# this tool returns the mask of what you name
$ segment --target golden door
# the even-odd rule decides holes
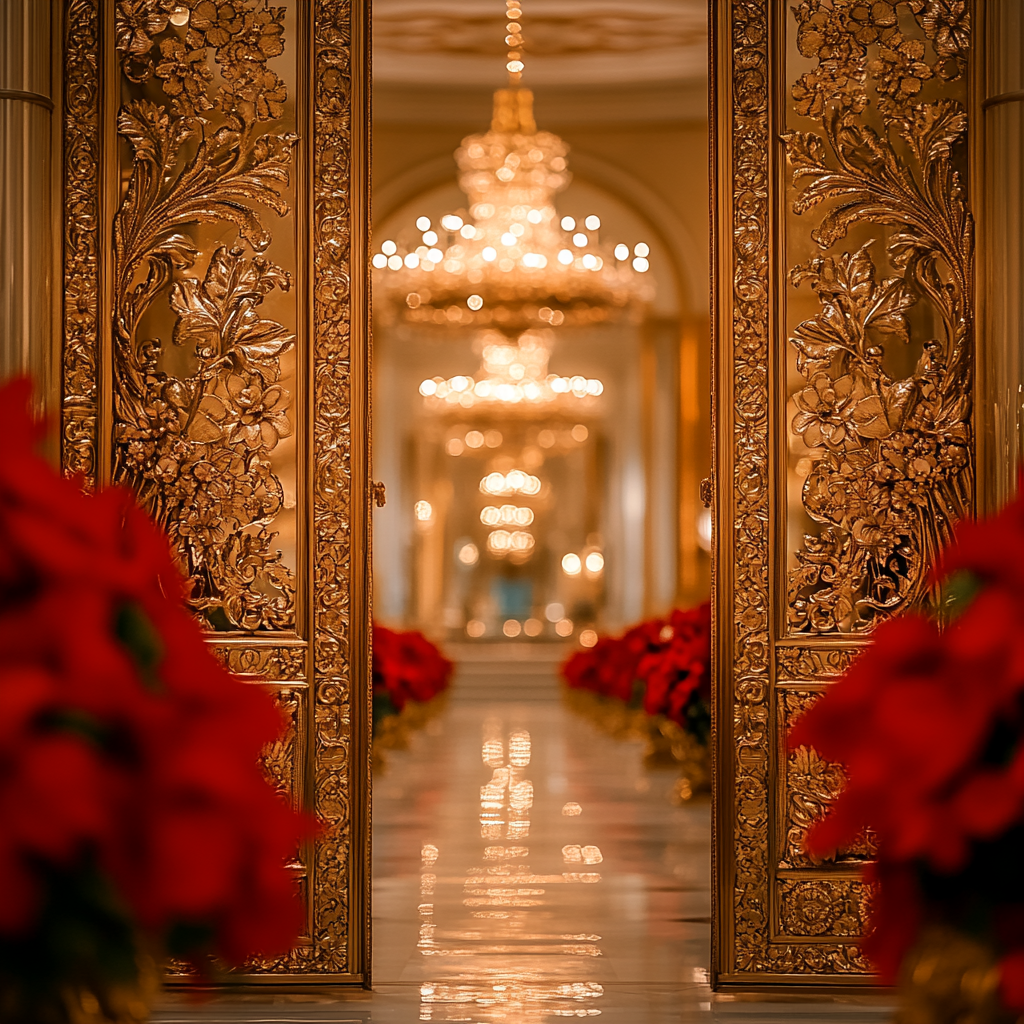
[[[972,84],[970,3],[927,0],[860,3],[849,0],[720,0],[712,5],[715,195],[715,596],[717,661],[714,976],[719,987],[809,986],[852,987],[873,982],[858,946],[871,896],[858,871],[871,852],[870,836],[823,864],[810,861],[801,848],[805,829],[842,785],[842,771],[806,749],[787,751],[788,726],[846,666],[881,619],[935,599],[928,576],[936,551],[974,504],[974,444],[971,420],[973,349],[973,230],[968,173]]]
[[[368,3],[363,0],[235,0],[230,4],[185,0],[64,0],[62,109],[63,261],[62,460],[92,486],[113,482],[127,486],[167,530],[191,585],[191,605],[224,663],[272,690],[290,724],[286,737],[264,753],[266,772],[289,798],[318,812],[324,830],[292,865],[308,907],[306,934],[288,957],[246,966],[242,981],[366,983],[369,977],[369,734],[368,223]]]

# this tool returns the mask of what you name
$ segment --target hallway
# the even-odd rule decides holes
[[[451,651],[460,665],[447,707],[403,752],[391,753],[374,786],[374,1021],[402,1024],[414,1021],[471,1021],[486,1024],[539,1024],[569,1017],[600,1016],[609,1024],[702,1020],[844,1020],[852,1024],[885,1019],[884,1010],[858,1000],[831,1004],[823,1017],[821,1003],[770,1004],[712,997],[707,981],[710,940],[710,804],[706,798],[678,808],[668,800],[674,773],[644,770],[642,744],[614,741],[562,706],[554,661],[544,648],[511,645]]]

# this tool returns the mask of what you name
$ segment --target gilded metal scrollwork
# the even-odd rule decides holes
[[[170,0],[120,0],[115,10],[116,44],[123,74],[132,84],[158,83],[164,102],[130,98],[119,110],[117,130],[131,147],[130,176],[114,222],[114,478],[132,486],[141,502],[170,533],[191,586],[190,603],[214,629],[287,629],[294,625],[294,576],[274,547],[273,523],[285,503],[282,485],[269,454],[293,430],[287,414],[292,397],[281,384],[281,356],[294,345],[294,333],[260,314],[259,307],[273,289],[289,290],[291,276],[264,256],[272,237],[262,223],[260,207],[284,217],[294,134],[265,130],[281,117],[288,92],[267,61],[284,52],[284,11],[257,0],[191,2],[187,28],[174,28]],[[200,257],[192,224],[233,225],[238,240],[217,247],[197,276],[191,273]],[[145,337],[146,316],[155,302],[168,301],[176,319],[170,339]],[[167,342],[181,350],[187,368],[171,370]],[[214,65],[221,81],[214,89]]]
[[[790,578],[789,623],[792,631],[817,634],[868,631],[881,617],[933,598],[928,570],[956,522],[970,513],[973,496],[971,408],[973,230],[962,172],[967,126],[964,104],[970,12],[965,0],[907,0],[869,4],[807,1],[794,6],[799,52],[816,63],[791,89],[797,113],[820,124],[820,132],[789,131],[783,138],[795,188],[794,214],[817,217],[810,236],[824,254],[791,269],[790,282],[813,290],[822,310],[796,327],[790,338],[805,385],[795,395],[792,428],[812,454],[802,504],[819,531],[805,537]],[[918,359],[910,372],[893,375],[887,365],[887,348],[910,345],[923,336]],[[880,238],[839,254],[833,251],[855,224],[876,226]],[[926,101],[930,82],[942,84]]]
[[[716,336],[719,396],[716,406],[716,618],[719,681],[716,820],[717,866],[714,968],[719,985],[747,988],[784,980],[792,984],[871,984],[870,969],[858,946],[871,894],[855,876],[858,862],[872,855],[870,835],[829,863],[815,864],[801,852],[805,829],[842,785],[841,771],[810,752],[786,750],[787,722],[847,667],[875,621],[929,597],[928,571],[934,552],[972,503],[971,379],[973,246],[965,183],[966,117],[963,103],[969,48],[969,5],[955,0],[793,0],[731,0],[716,7]],[[791,451],[803,443],[803,507],[818,530],[788,553],[779,523],[786,495],[787,445],[777,443],[777,429],[791,428]],[[791,288],[797,302],[810,292],[814,313],[802,312],[788,330],[796,380],[780,408],[774,397],[788,375],[785,354],[773,346]],[[818,253],[785,261],[807,236]],[[774,159],[774,141],[781,137],[788,168]],[[789,72],[794,32],[799,70]]]
[[[111,477],[130,486],[171,535],[191,584],[191,606],[210,628],[211,648],[228,668],[273,691],[289,726],[282,739],[263,751],[263,769],[283,794],[316,810],[322,829],[291,865],[308,905],[308,932],[287,956],[245,964],[234,981],[364,983],[368,977],[368,802],[369,779],[368,376],[367,293],[360,285],[368,227],[366,3],[325,0],[64,0],[63,178],[65,195],[62,464],[94,487]],[[296,564],[281,558],[274,532],[294,522]]]
[[[69,0],[64,11],[64,43],[65,61],[62,117],[64,200],[63,261],[61,458],[64,469],[79,476],[89,488],[96,486],[98,470],[99,364],[100,318],[98,288],[100,236],[100,93],[99,48],[100,22],[99,0]]]

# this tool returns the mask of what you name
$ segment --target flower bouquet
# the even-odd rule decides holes
[[[682,765],[682,776],[675,790],[681,800],[710,786],[709,744],[710,725],[710,605],[706,603],[694,609],[673,611],[668,617],[645,621],[618,637],[602,636],[593,648],[575,651],[561,668],[572,706],[587,714],[612,735],[644,739],[648,742],[647,765]]]
[[[274,792],[257,767],[260,752],[283,725],[268,694],[229,675],[213,658],[182,602],[183,582],[172,561],[167,541],[124,491],[113,489],[88,497],[34,453],[38,430],[27,413],[30,385],[20,380],[0,389],[7,435],[0,456],[0,834],[0,1021],[74,1022],[145,1019],[158,985],[158,961],[166,955],[188,959],[209,972],[212,956],[229,963],[288,949],[301,927],[302,915],[290,862],[309,823]]]
[[[422,633],[415,631],[396,631],[375,623],[374,629],[372,673],[373,679],[373,736],[374,760],[379,767],[384,764],[384,749],[405,749],[410,731],[422,727],[440,706],[436,700],[449,686],[453,665]]]
[[[863,946],[885,982],[900,981],[904,997],[900,1020],[907,1023],[1011,1021],[1024,1012],[1024,699],[1024,499],[1020,498],[986,521],[962,523],[937,566],[935,582],[944,588],[940,615],[908,614],[878,626],[872,643],[840,680],[794,724],[790,747],[813,746],[822,756],[843,764],[848,784],[829,810],[808,832],[805,849],[815,858],[829,857],[869,829],[878,859],[865,870],[876,887],[870,931]]]

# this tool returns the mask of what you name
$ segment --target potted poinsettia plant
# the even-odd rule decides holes
[[[0,868],[0,1021],[70,1022],[144,1019],[157,988],[159,960],[166,955],[190,959],[205,970],[212,962],[239,963],[249,955],[285,952],[300,930],[302,915],[290,862],[310,824],[272,789],[257,766],[261,748],[280,733],[282,722],[268,694],[233,677],[215,661],[183,603],[183,585],[164,536],[136,506],[130,493],[113,488],[89,497],[34,452],[39,430],[27,412],[30,386],[21,380],[0,389],[6,432],[0,455]]]
[[[399,631],[375,623],[372,666],[373,728],[373,745],[374,761],[378,768],[384,766],[384,750],[407,747],[410,731],[422,726],[439,707],[438,699],[449,687],[454,666],[426,636],[415,630]]]
[[[602,636],[592,648],[576,650],[562,666],[562,674],[575,705],[615,735],[643,735],[648,741],[648,763],[676,762],[682,766],[682,777],[676,789],[682,800],[711,784],[708,745],[710,730],[710,605],[705,603],[695,608],[672,611],[667,617],[645,620],[618,637]]]
[[[1024,497],[1019,497],[994,517],[959,525],[934,574],[945,598],[937,614],[909,613],[878,626],[870,646],[792,729],[790,746],[807,745],[846,768],[846,788],[806,836],[806,848],[813,857],[826,858],[870,829],[878,859],[865,870],[877,889],[865,949],[886,982],[901,982],[904,999],[902,1019],[908,1022],[1013,1021],[1024,1012],[1024,710]]]

